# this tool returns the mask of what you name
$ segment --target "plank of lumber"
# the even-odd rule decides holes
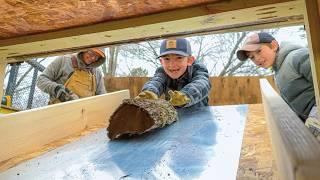
[[[215,3],[211,5],[206,5],[171,11],[139,17],[108,22],[87,26],[40,34],[14,38],[0,41],[0,54],[8,57],[12,57],[32,55],[47,55],[49,53],[70,51],[81,48],[86,48],[92,46],[103,46],[128,42],[141,41],[147,39],[190,34],[210,31],[211,32],[223,29],[227,30],[234,28],[247,26],[249,30],[255,25],[259,25],[272,23],[276,26],[282,24],[303,24],[303,6],[302,1],[278,0],[273,1],[239,0],[232,1],[224,1],[220,3]]]
[[[320,179],[320,144],[316,139],[309,131],[298,117],[278,94],[277,94],[265,78],[260,81],[263,104],[270,135],[279,173],[280,179],[286,180],[299,179]]]
[[[250,104],[249,107],[243,138],[240,159],[237,175],[237,180],[251,180],[255,179],[266,180],[274,180],[278,179],[277,174],[276,163],[272,153],[272,148],[264,113],[263,108],[263,104]]]
[[[310,0],[306,0],[305,3],[305,25],[307,33],[308,42],[310,53],[311,68],[313,77],[314,88],[316,97],[316,102],[318,106],[318,112],[320,112],[320,99],[319,95],[320,75],[320,36],[319,32],[320,26],[320,1]]]
[[[86,127],[90,127],[103,124],[106,126],[108,124],[108,120],[113,111],[120,105],[123,99],[129,98],[129,90],[124,90],[122,91],[91,97],[63,103],[52,105],[46,107],[19,112],[2,116],[0,122],[0,162],[7,160],[18,155],[26,153],[39,148],[44,145],[54,141],[81,131]]]
[[[2,98],[3,92],[3,86],[5,75],[5,71],[7,63],[6,65],[6,59],[5,57],[1,57],[0,55],[0,99]]]

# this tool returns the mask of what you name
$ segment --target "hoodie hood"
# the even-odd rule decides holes
[[[85,64],[83,60],[83,53],[87,52],[86,51],[82,51],[76,54],[76,55],[78,62],[79,68],[83,68],[88,69],[96,68],[100,66],[105,63],[106,59],[105,57],[101,57],[95,62],[88,65]]]
[[[273,68],[276,72],[280,68],[283,62],[288,54],[293,51],[301,48],[302,46],[294,44],[287,42],[282,42],[280,46],[278,52],[276,56],[276,61],[273,66]]]

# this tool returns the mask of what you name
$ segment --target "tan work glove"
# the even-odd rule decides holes
[[[154,93],[151,91],[146,90],[146,91],[141,92],[138,96],[135,97],[135,99],[150,99],[154,100],[158,99],[158,96]]]
[[[183,93],[184,92],[179,91],[175,91],[169,90],[168,92],[170,96],[170,100],[169,102],[174,106],[182,106],[190,102],[191,101],[190,98],[186,97],[188,96]]]
[[[80,99],[79,98],[79,96],[74,93],[71,93],[70,96],[72,100]]]

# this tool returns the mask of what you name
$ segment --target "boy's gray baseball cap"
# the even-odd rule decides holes
[[[271,43],[275,38],[269,34],[265,32],[261,32],[259,33],[255,33],[247,37],[242,47],[238,50],[236,54],[238,59],[242,61],[244,61],[248,59],[248,57],[246,54],[247,51],[256,51],[260,48],[262,43]]]
[[[173,39],[167,39],[163,41],[162,42],[160,48],[160,55],[157,57],[159,58],[165,55],[170,54],[175,54],[183,56],[191,56],[192,52],[191,53],[191,48],[190,44],[187,39],[181,38],[175,38]]]

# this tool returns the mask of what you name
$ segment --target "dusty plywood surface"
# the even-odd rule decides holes
[[[9,38],[24,35],[73,27],[87,25],[111,20],[120,19],[149,14],[175,9],[187,7],[207,3],[216,2],[222,0],[173,0],[175,1],[165,0],[158,1],[150,0],[138,0],[134,1],[128,0],[74,0],[70,1],[60,0],[53,1],[41,0],[36,1],[22,0],[0,0],[1,5],[0,10],[1,17],[0,22],[1,26],[0,31],[0,39]]]
[[[244,139],[243,139],[239,165],[238,169],[237,178],[239,180],[273,180],[277,179],[276,172],[276,168],[275,159],[273,158],[271,142],[269,136],[266,122],[263,108],[263,104],[252,104],[254,105],[249,105],[249,109],[245,128],[244,135]]]

